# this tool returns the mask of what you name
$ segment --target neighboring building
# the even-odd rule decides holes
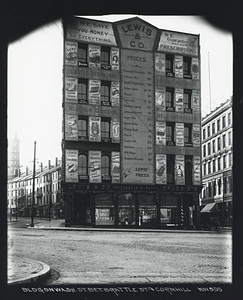
[[[203,187],[200,200],[201,204],[201,215],[202,223],[210,225],[214,220],[219,222],[223,226],[227,226],[232,225],[232,211],[233,205],[232,200],[232,192],[233,176],[232,172],[233,160],[233,143],[232,98],[223,103],[213,111],[207,115],[202,120],[202,165]]]
[[[189,228],[200,226],[199,195],[201,188],[201,142],[200,131],[201,125],[200,92],[200,58],[199,35],[190,34],[159,29],[137,17],[113,23],[74,17],[63,21],[64,29],[63,126],[63,151],[62,188],[65,201],[65,226],[80,224],[94,226],[150,226],[154,227],[171,226]]]
[[[8,180],[10,180],[14,178],[15,177],[19,176],[20,160],[20,149],[18,136],[19,135],[15,134],[13,139],[9,140],[8,147]]]

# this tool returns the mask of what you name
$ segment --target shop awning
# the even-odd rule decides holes
[[[199,212],[202,213],[207,213],[216,212],[216,203],[210,203],[206,204],[206,206]]]

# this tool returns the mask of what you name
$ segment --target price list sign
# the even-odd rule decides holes
[[[122,125],[123,127],[121,144],[122,142],[123,172],[122,177],[123,183],[139,183],[150,184],[154,183],[154,171],[153,162],[154,145],[153,130],[153,105],[152,101],[153,89],[153,67],[152,53],[133,50],[123,50],[121,58],[121,82],[123,87],[122,92]]]

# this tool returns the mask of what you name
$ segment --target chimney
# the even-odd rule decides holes
[[[51,168],[51,160],[48,160],[48,167],[50,171]]]
[[[57,168],[58,164],[58,158],[56,156],[55,161],[55,165]]]
[[[28,166],[26,166],[26,176],[29,175]]]

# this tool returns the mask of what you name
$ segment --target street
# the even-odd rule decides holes
[[[171,231],[155,232],[124,232],[92,231],[48,230],[47,229],[12,227],[8,228],[9,248],[8,254],[23,258],[28,258],[44,262],[50,266],[54,276],[48,284],[62,285],[67,284],[143,284],[147,283],[154,284],[179,283],[232,283],[232,232],[175,232]]]

